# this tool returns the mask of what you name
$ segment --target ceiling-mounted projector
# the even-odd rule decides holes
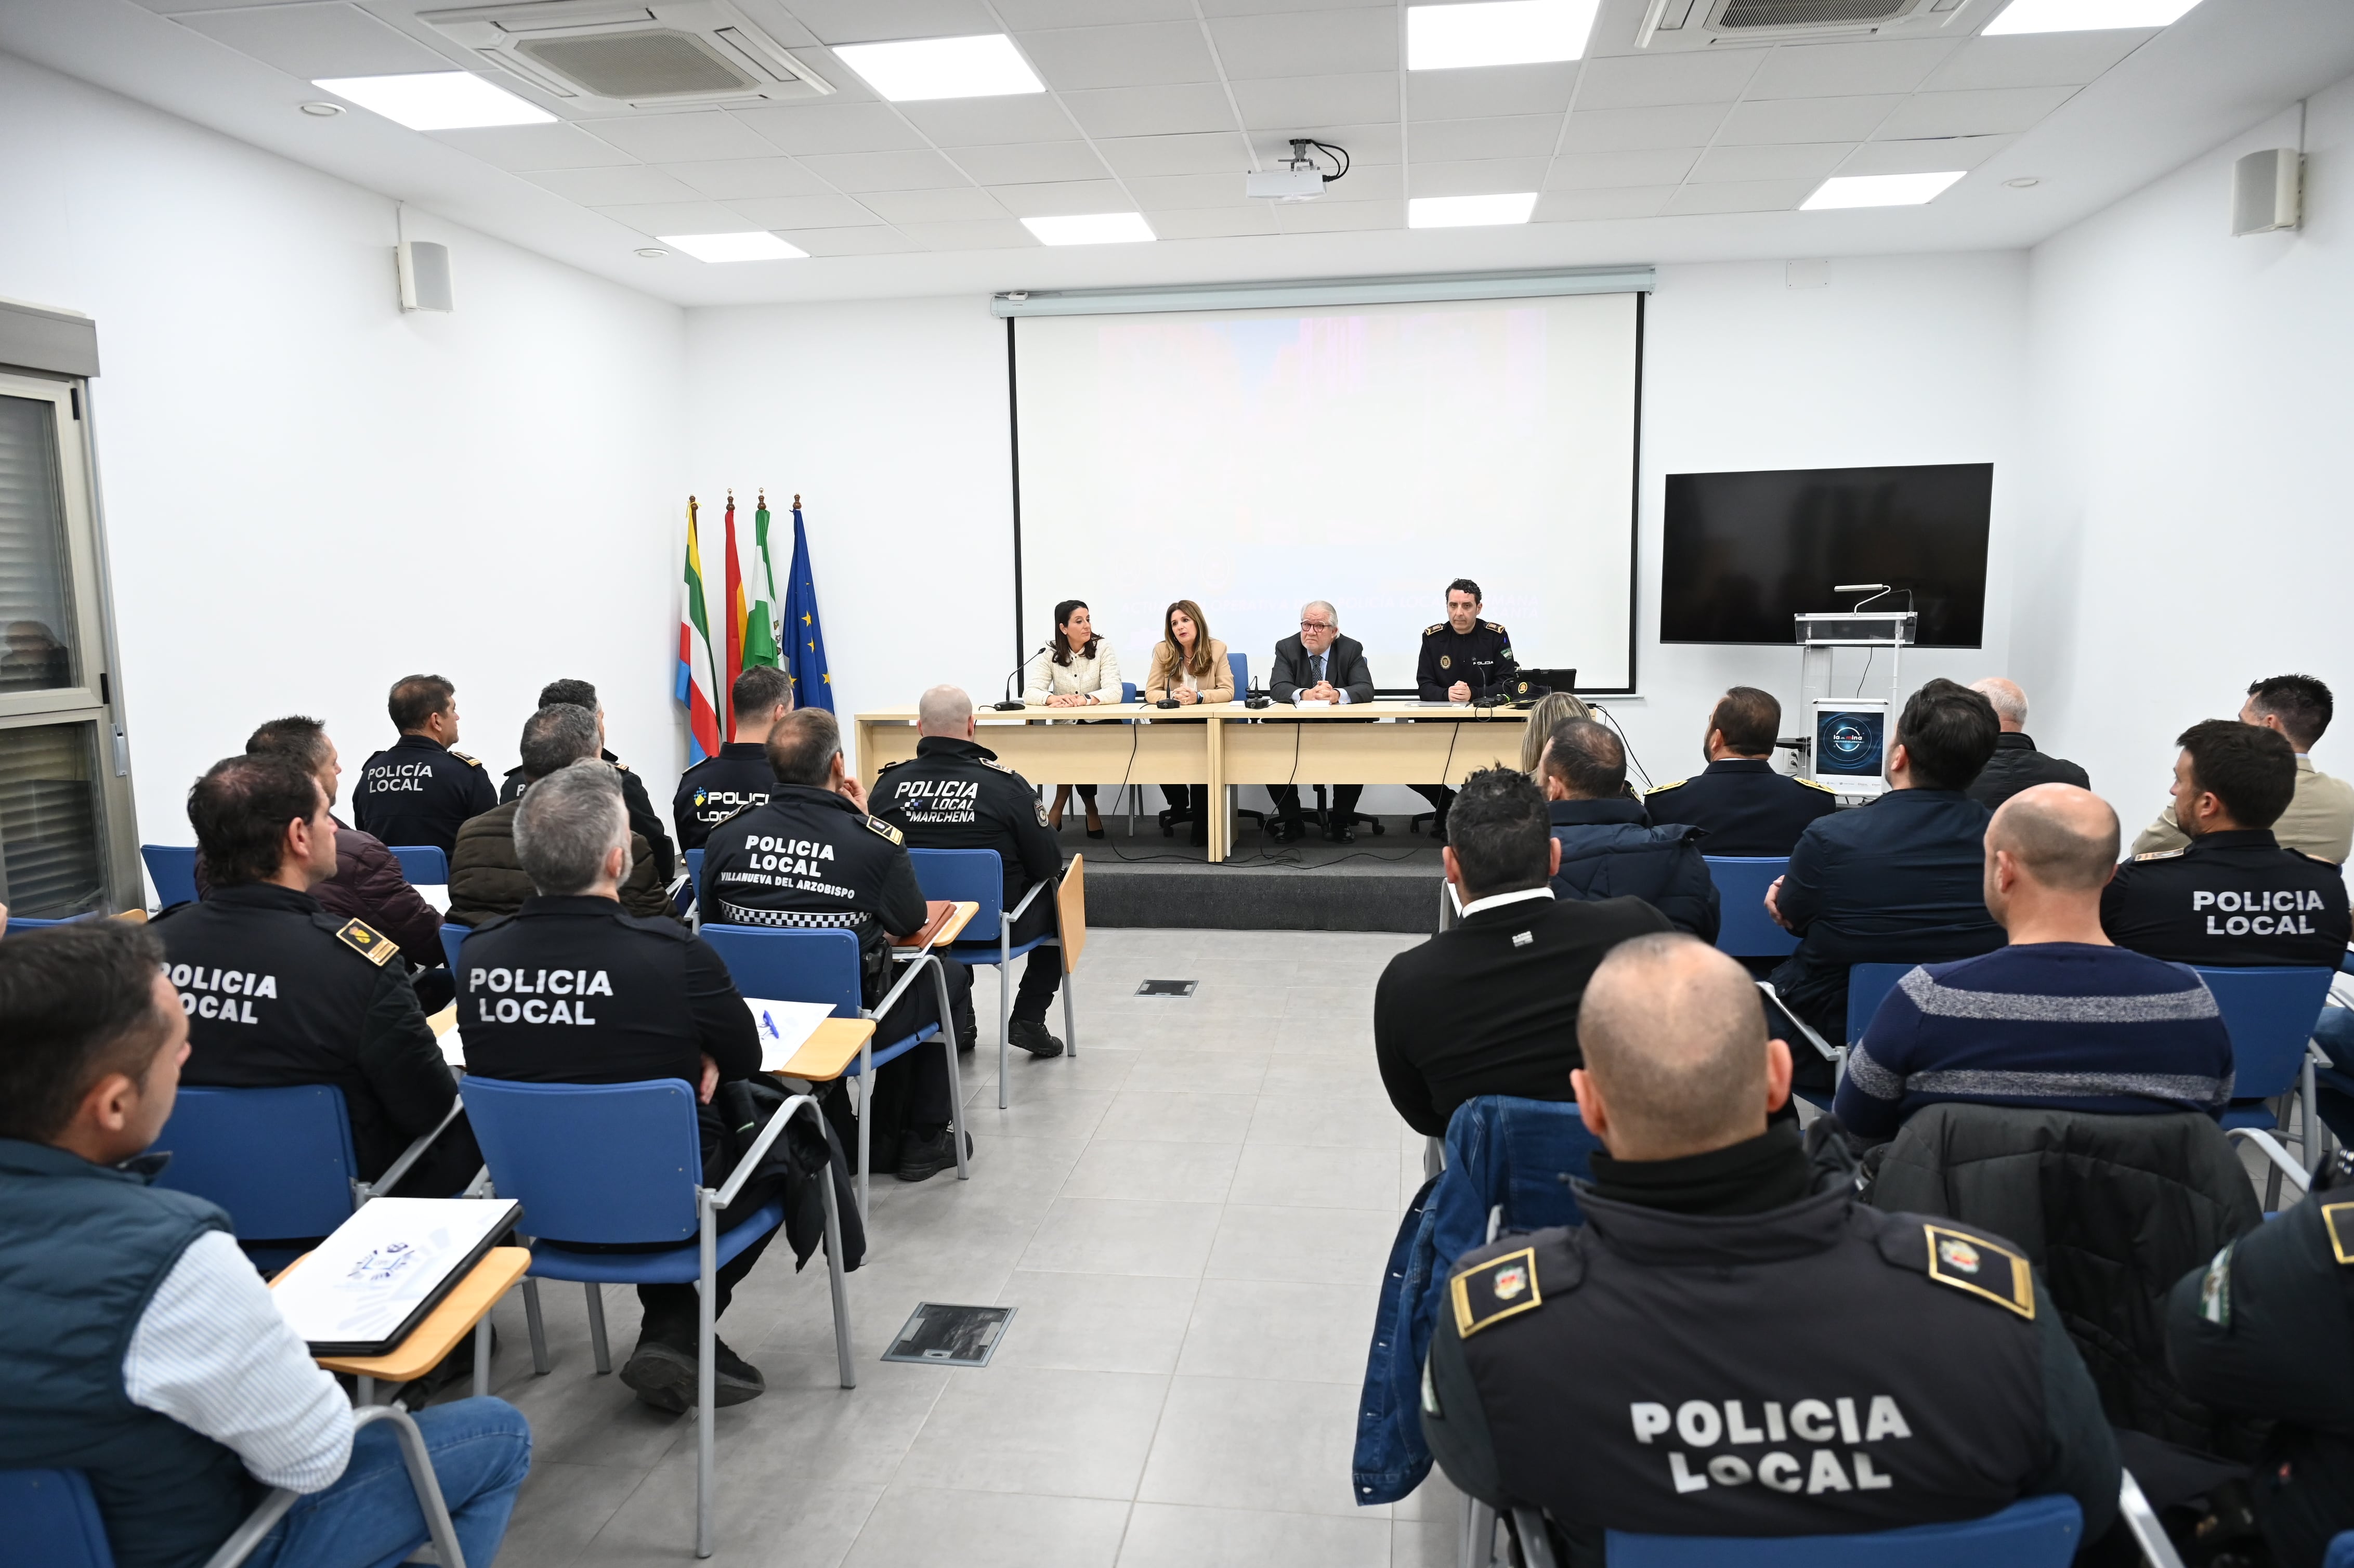
[[[1246,197],[1287,202],[1313,200],[1323,195],[1328,185],[1344,175],[1351,164],[1345,150],[1306,138],[1291,138],[1292,156],[1276,167],[1246,174]],[[1307,151],[1312,147],[1331,159],[1335,167],[1328,174]]]

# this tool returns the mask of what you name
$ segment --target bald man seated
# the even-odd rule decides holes
[[[1840,1121],[1860,1138],[1886,1140],[1916,1109],[1942,1100],[2118,1114],[2220,1111],[2231,1097],[2232,1047],[2213,999],[2193,970],[2114,946],[2101,929],[2101,895],[2114,873],[2120,836],[2117,816],[2101,798],[2073,785],[2050,783],[2025,789],[1997,810],[1985,834],[1985,898],[1988,911],[2008,934],[2008,946],[1976,959],[1914,968],[1889,992],[1848,1060],[1834,1107]]]
[[[1585,1065],[1572,1075],[1584,1120],[1606,1146],[1579,1195],[1585,1224],[1500,1238],[1460,1260],[1434,1331],[1422,1393],[1422,1423],[1436,1459],[1459,1489],[1500,1509],[1543,1510],[1556,1533],[1556,1561],[1601,1563],[1604,1530],[1696,1536],[1851,1533],[1987,1516],[2024,1497],[2067,1493],[2082,1507],[2086,1541],[2100,1539],[2115,1517],[2120,1461],[2091,1378],[2040,1280],[2004,1238],[1924,1215],[1877,1212],[1860,1202],[1843,1139],[1768,1124],[1789,1093],[1788,1046],[1770,1037],[1757,991],[1737,962],[1687,935],[1630,938],[1605,958],[1586,988],[1577,1029]]]

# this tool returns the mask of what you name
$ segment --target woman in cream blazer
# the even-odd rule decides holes
[[[1178,600],[1164,610],[1164,638],[1156,645],[1144,694],[1149,703],[1172,699],[1184,707],[1202,703],[1231,703],[1235,695],[1226,644],[1209,636],[1204,613],[1193,600]],[[1168,805],[1159,817],[1164,836],[1170,836],[1175,821],[1191,821],[1193,843],[1204,844],[1210,803],[1207,785],[1162,785]]]
[[[1090,611],[1084,601],[1060,601],[1055,611],[1056,632],[1053,644],[1032,663],[1025,677],[1024,704],[1031,706],[1074,707],[1119,704],[1123,698],[1123,684],[1115,651],[1093,632]],[[1105,835],[1097,807],[1097,787],[1091,783],[1076,786],[1085,806],[1087,837],[1101,840]],[[1072,786],[1058,784],[1048,823],[1058,832]]]

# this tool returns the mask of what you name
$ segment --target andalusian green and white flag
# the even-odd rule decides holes
[[[779,608],[770,548],[770,516],[762,491],[755,517],[755,557],[746,588],[750,602],[747,616],[742,661],[744,667],[778,667],[780,663],[777,620]]]

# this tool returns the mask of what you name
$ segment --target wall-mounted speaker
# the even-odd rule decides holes
[[[396,247],[400,306],[405,311],[451,312],[453,308],[449,248],[438,243],[403,239]]]
[[[2295,228],[2300,226],[2302,156],[2296,149],[2281,148],[2253,153],[2240,158],[2233,165],[2232,234],[2236,237]]]

